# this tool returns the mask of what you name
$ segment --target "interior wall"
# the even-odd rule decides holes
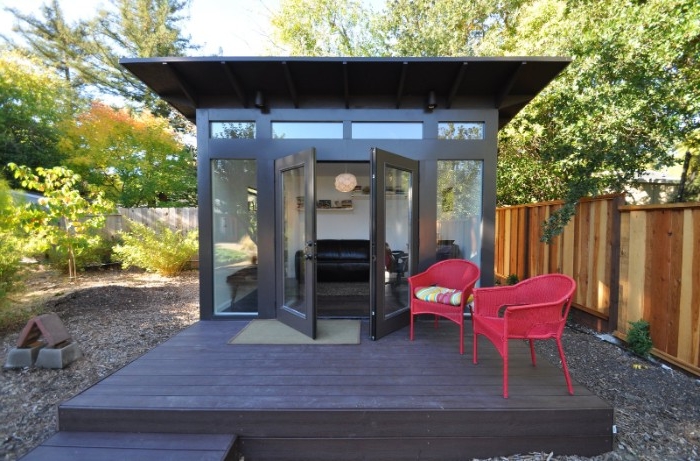
[[[369,163],[363,164],[331,163],[321,163],[317,164],[316,187],[317,200],[330,200],[333,207],[339,205],[341,200],[352,200],[353,205],[352,209],[317,209],[317,239],[369,239],[370,227],[370,216],[369,195],[360,192],[346,193],[337,191],[334,186],[335,176],[346,171],[353,173],[357,177],[358,185],[362,187],[369,187]]]

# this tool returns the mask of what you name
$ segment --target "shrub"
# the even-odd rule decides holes
[[[134,266],[166,276],[174,276],[183,271],[189,262],[198,252],[198,231],[192,231],[186,234],[181,231],[174,231],[161,224],[157,224],[154,229],[136,222],[132,222],[128,224],[129,231],[121,234],[123,243],[115,246],[113,250],[114,257],[122,262],[124,268]]]
[[[14,289],[19,277],[22,245],[16,233],[17,222],[16,217],[17,213],[15,209],[9,187],[4,179],[0,179],[0,300],[4,299],[10,291]]]
[[[508,275],[505,281],[506,285],[514,285],[518,283],[519,283],[519,278],[517,274],[511,274],[509,275]]]
[[[642,319],[635,322],[630,322],[631,327],[627,335],[627,342],[628,346],[633,353],[642,357],[647,357],[653,345],[650,333],[650,324],[645,320]]]

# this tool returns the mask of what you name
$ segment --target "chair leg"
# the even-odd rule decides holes
[[[572,395],[574,394],[571,380],[562,344],[560,338],[556,338],[556,341],[561,361],[569,394]]]
[[[460,355],[463,355],[464,353],[464,325],[462,321],[459,325],[460,325]]]
[[[473,364],[477,364],[478,362],[478,352],[477,348],[478,338],[478,334],[475,332],[473,332]]]
[[[536,356],[534,348],[534,341],[530,339],[529,342],[531,357],[532,362],[533,366],[536,366]]]
[[[410,313],[410,341],[413,341],[414,337],[414,314],[412,313]]]
[[[508,399],[508,345],[506,341],[502,358],[503,358],[503,397]]]
[[[438,325],[439,317],[438,315],[434,315],[434,328],[437,329],[438,329]]]

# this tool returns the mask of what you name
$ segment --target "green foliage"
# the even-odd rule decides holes
[[[91,184],[102,190],[108,199],[123,207],[148,206],[152,207],[185,206],[196,205],[196,167],[193,151],[177,140],[177,135],[165,118],[154,116],[147,111],[137,114],[127,110],[117,110],[101,103],[94,102],[88,111],[79,114],[65,129],[66,135],[59,145],[66,153],[68,166]]]
[[[698,132],[700,73],[700,3],[695,0],[671,0],[574,2],[565,0],[478,0],[467,2],[456,0],[389,0],[385,9],[373,17],[370,36],[341,35],[358,11],[337,10],[337,16],[324,13],[325,0],[290,0],[273,26],[287,33],[277,35],[296,54],[314,55],[329,54],[366,55],[367,49],[380,56],[570,56],[573,64],[499,133],[498,203],[504,206],[563,198],[567,204],[546,223],[545,239],[555,237],[568,222],[580,198],[596,194],[623,191],[643,171],[674,163],[672,152],[682,143],[689,147],[691,135]],[[340,35],[346,39],[342,46],[324,48],[315,44],[333,42]],[[308,24],[313,37],[306,38],[302,29]],[[689,174],[690,182],[699,176]]]
[[[518,283],[519,281],[519,277],[516,275],[518,274],[511,274],[507,276],[505,281],[506,285],[514,285]]]
[[[14,44],[18,48],[22,47],[39,57],[45,66],[53,69],[73,87],[84,93],[96,88],[100,93],[122,97],[146,107],[152,112],[164,116],[173,116],[175,124],[182,126],[185,122],[164,101],[159,98],[134,76],[119,65],[118,61],[121,56],[138,57],[169,56],[183,56],[186,51],[197,48],[189,44],[189,37],[182,35],[181,24],[186,16],[182,14],[189,6],[189,0],[113,0],[108,7],[98,5],[95,16],[71,24],[66,21],[58,0],[52,0],[50,4],[41,6],[39,15],[23,14],[18,9],[8,9],[15,17],[17,25],[14,29],[27,44]]]
[[[184,270],[189,262],[198,252],[198,231],[191,231],[185,234],[181,231],[173,231],[163,224],[159,224],[154,228],[135,222],[130,222],[128,226],[129,231],[121,233],[123,244],[116,245],[113,250],[116,259],[121,260],[124,268],[135,266],[165,276],[175,276]]]
[[[14,289],[19,278],[20,268],[20,262],[22,254],[22,247],[21,242],[17,235],[16,226],[17,224],[16,213],[9,187],[6,181],[0,178],[0,303]]]
[[[61,136],[59,125],[61,121],[70,117],[71,101],[71,90],[54,75],[41,67],[40,63],[17,52],[0,51],[0,165],[4,166],[10,161],[32,167],[43,166],[48,167],[60,164],[65,156],[57,149],[57,143]],[[19,184],[9,172],[3,173],[15,189]]]
[[[215,264],[216,266],[232,264],[243,261],[248,260],[249,256],[247,252],[231,248],[217,247],[215,250]]]
[[[76,260],[90,248],[98,246],[101,239],[99,232],[104,226],[106,214],[113,209],[113,205],[99,192],[89,194],[89,199],[82,196],[76,188],[81,180],[80,176],[63,167],[56,167],[49,169],[38,167],[34,172],[31,168],[11,163],[7,165],[25,189],[40,191],[43,195],[38,205],[29,203],[24,205],[19,213],[20,225],[30,242],[30,246],[37,252],[47,252],[51,250],[66,259],[53,262],[68,268],[69,278],[74,279],[77,275]]]
[[[647,357],[653,345],[650,333],[650,324],[645,320],[641,319],[635,322],[630,322],[630,328],[627,334],[627,342],[628,346],[633,353],[642,357]]]

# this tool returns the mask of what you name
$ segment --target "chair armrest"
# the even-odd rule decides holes
[[[518,304],[517,295],[514,286],[498,286],[496,287],[481,287],[473,289],[474,301],[474,306],[473,313],[478,316],[495,317],[499,317],[499,309],[505,305],[509,305]]]
[[[508,306],[505,310],[504,317],[509,336],[546,337],[552,337],[556,334],[560,333],[564,326],[566,319],[563,312],[564,304],[558,301],[534,304],[516,305]]]
[[[417,287],[422,286],[430,286],[436,283],[433,276],[428,272],[424,272],[408,277],[408,281],[410,286],[411,286],[412,290]]]

